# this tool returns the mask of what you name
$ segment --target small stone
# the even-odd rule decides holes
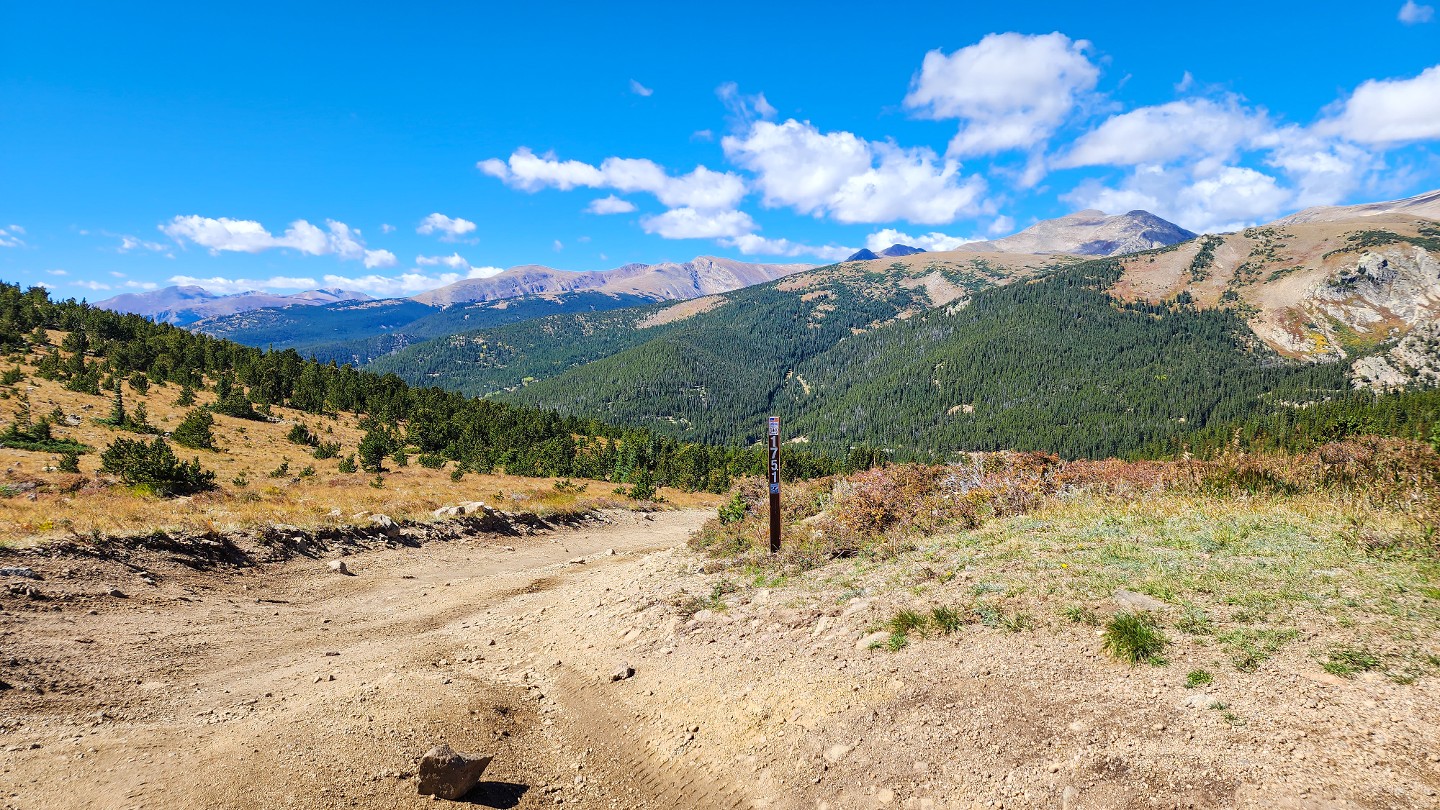
[[[458,800],[473,789],[480,779],[481,775],[493,758],[456,752],[447,745],[440,745],[427,752],[420,760],[419,766],[418,793],[448,800]]]
[[[33,569],[28,567],[4,567],[0,569],[0,577],[16,577],[39,580],[44,578]]]
[[[1165,610],[1169,606],[1165,602],[1150,596],[1121,588],[1116,590],[1112,597],[1114,601],[1122,606],[1132,610],[1149,612]]]
[[[826,761],[832,764],[837,764],[845,758],[852,750],[852,746],[841,744],[836,744],[829,747],[824,753],[824,757]]]
[[[855,649],[864,650],[883,643],[889,638],[890,634],[884,631],[878,631],[862,637],[855,645]]]
[[[573,565],[586,564],[586,558],[580,557],[569,559],[568,563]]]
[[[111,588],[106,594],[110,596],[116,598],[128,598],[124,592],[117,588]]]
[[[371,524],[380,529],[387,537],[394,538],[399,536],[401,532],[400,526],[392,519],[386,515],[382,514],[376,514],[371,517]]]
[[[1198,693],[1190,695],[1180,704],[1180,708],[1201,709],[1208,709],[1217,705],[1220,701],[1215,696],[1205,693]]]
[[[343,560],[333,560],[328,563],[329,570],[333,572],[348,576],[352,576],[354,575]]]
[[[608,678],[612,682],[618,682],[629,678],[634,675],[634,669],[630,666],[628,662],[620,662]]]

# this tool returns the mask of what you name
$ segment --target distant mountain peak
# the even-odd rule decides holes
[[[846,261],[863,261],[881,258],[895,258],[927,252],[925,249],[896,243],[878,252],[865,248],[847,257]]]
[[[1135,210],[1113,216],[1097,209],[1087,209],[1057,218],[1041,221],[1013,235],[995,240],[967,243],[956,249],[961,251],[1045,254],[1068,254],[1094,256],[1114,256],[1167,246],[1195,238],[1196,234],[1147,211]]]

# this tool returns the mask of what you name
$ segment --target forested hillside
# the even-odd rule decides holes
[[[267,352],[152,322],[139,316],[118,314],[69,301],[51,302],[43,289],[0,284],[0,349],[13,360],[33,362],[37,377],[58,382],[72,391],[115,400],[109,423],[119,430],[147,436],[159,431],[122,407],[123,385],[139,391],[153,385],[178,385],[181,402],[202,390],[214,393],[207,412],[233,418],[265,421],[273,405],[318,415],[336,411],[361,414],[363,435],[356,447],[335,447],[315,458],[377,472],[389,458],[412,454],[465,471],[503,470],[510,475],[576,476],[644,485],[663,482],[682,489],[726,489],[733,475],[759,473],[764,467],[760,449],[703,446],[632,428],[613,428],[587,417],[568,417],[527,407],[468,398],[436,388],[413,388],[398,378],[304,360],[296,351]],[[79,448],[66,440],[66,427],[61,418],[24,412],[0,439],[4,445],[49,454],[100,448]],[[787,457],[787,474],[802,476],[826,472],[836,465],[801,452]],[[324,450],[320,440],[301,442]],[[56,346],[50,329],[64,337]],[[7,376],[24,378],[18,367]]]
[[[262,348],[293,349],[309,359],[362,366],[379,357],[433,338],[563,313],[598,312],[653,303],[653,297],[588,291],[556,295],[535,295],[492,301],[462,303],[438,309],[410,299],[395,299],[358,304],[346,303],[317,307],[258,310],[200,322],[191,328],[203,333]]]
[[[1226,310],[1199,310],[1179,300],[1165,304],[1123,303],[1105,293],[1121,274],[1118,262],[1101,260],[1053,270],[1038,280],[977,292],[965,307],[944,307],[861,332],[852,330],[914,302],[894,299],[832,299],[837,308],[820,318],[802,308],[768,331],[763,326],[785,316],[765,310],[763,289],[727,318],[716,317],[514,393],[512,400],[651,428],[698,440],[748,442],[758,437],[759,414],[774,412],[786,417],[787,433],[827,452],[842,453],[860,445],[889,448],[896,457],[946,457],[955,451],[1011,448],[1049,451],[1072,457],[1138,453],[1145,445],[1276,408],[1281,400],[1312,400],[1344,391],[1343,368],[1286,362],[1251,339],[1242,321]]]

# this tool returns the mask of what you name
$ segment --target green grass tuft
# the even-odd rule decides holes
[[[1131,612],[1116,614],[1107,624],[1104,633],[1104,649],[1116,658],[1132,663],[1148,662],[1155,663],[1162,661],[1161,654],[1169,642],[1153,618],[1147,614]]]

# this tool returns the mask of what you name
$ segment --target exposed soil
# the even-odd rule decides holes
[[[1220,677],[1210,690],[1231,712],[1183,707],[1188,695],[1173,667],[1128,667],[1105,657],[1091,628],[1013,633],[978,628],[892,652],[856,644],[895,608],[888,596],[835,593],[812,577],[781,588],[710,594],[715,580],[683,543],[707,513],[611,514],[609,523],[513,535],[473,534],[411,547],[327,548],[286,562],[219,564],[202,571],[155,553],[147,558],[5,555],[0,565],[31,565],[44,579],[9,578],[0,607],[0,806],[8,808],[389,807],[435,806],[417,794],[413,775],[419,755],[438,743],[496,757],[480,787],[464,801],[479,806],[864,808],[1035,807],[1435,807],[1440,777],[1436,679],[1410,684],[1318,677],[1284,666]],[[330,572],[326,560],[344,550],[352,577]],[[611,683],[610,674],[627,663],[634,677]]]

